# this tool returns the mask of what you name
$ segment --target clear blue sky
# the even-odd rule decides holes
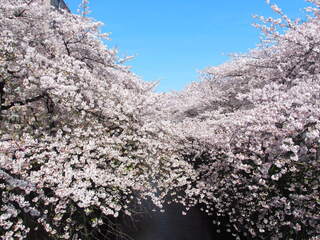
[[[111,32],[112,41],[106,43],[109,47],[118,47],[120,56],[136,55],[136,57],[128,63],[136,74],[146,81],[160,81],[157,91],[181,90],[189,83],[198,79],[198,71],[208,66],[218,65],[228,60],[228,54],[246,52],[250,49],[255,47],[259,40],[259,32],[251,26],[253,22],[252,15],[275,16],[264,0],[164,0],[160,1],[144,0],[91,0],[90,5],[91,12],[90,16],[104,23],[103,32]],[[303,9],[306,5],[305,0],[271,0],[271,3],[276,3],[291,17],[303,17]],[[65,0],[74,14],[81,0]]]

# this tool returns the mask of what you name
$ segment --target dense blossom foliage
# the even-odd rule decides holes
[[[166,107],[161,116],[174,122],[182,135],[192,143],[189,147],[194,149],[195,166],[200,178],[195,188],[187,190],[188,194],[206,204],[208,213],[217,214],[217,225],[222,217],[228,216],[230,220],[230,231],[241,233],[249,238],[266,239],[306,239],[320,235],[320,195],[319,191],[320,181],[320,29],[320,1],[311,1],[315,7],[306,9],[311,13],[305,22],[291,21],[276,5],[271,5],[272,9],[280,15],[279,19],[259,17],[263,24],[256,25],[266,36],[261,45],[247,54],[234,56],[232,60],[222,65],[204,70],[202,81],[194,83],[180,93],[165,95],[161,104]]]
[[[101,40],[106,37],[98,31],[101,24],[87,18],[41,5],[40,1],[10,0],[2,0],[0,6],[0,114],[1,120],[0,133],[0,239],[23,239],[28,236],[28,232],[43,231],[55,239],[91,239],[102,234],[98,226],[106,223],[108,216],[118,216],[119,212],[130,214],[135,210],[128,207],[133,200],[150,199],[159,207],[166,192],[176,187],[186,185],[193,175],[193,170],[176,151],[173,143],[177,140],[168,131],[164,131],[161,122],[155,124],[147,120],[153,101],[152,84],[143,82],[139,79],[124,66],[120,65],[115,51],[106,47]]]
[[[202,210],[216,217],[216,224],[227,217],[231,223],[227,230],[250,239],[313,239],[320,235],[320,195],[319,191],[320,157],[320,1],[310,0],[314,6],[307,9],[311,14],[304,22],[292,21],[275,4],[270,7],[280,15],[279,19],[258,17],[262,22],[258,27],[266,36],[261,46],[244,55],[236,55],[230,62],[203,70],[201,81],[191,84],[183,92],[160,94],[152,92],[153,84],[142,81],[123,65],[115,50],[107,48],[103,42],[108,36],[99,32],[100,23],[87,18],[87,1],[82,1],[84,9],[80,16],[39,4],[41,0],[2,0],[0,7],[0,239],[29,239],[39,231],[54,239],[105,239],[109,218],[124,214],[131,215],[135,210],[131,205],[146,199],[159,208],[166,199],[182,203],[187,210],[197,203],[207,206]]]

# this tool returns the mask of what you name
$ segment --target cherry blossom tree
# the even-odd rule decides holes
[[[236,236],[240,233],[251,239],[307,239],[320,235],[320,203],[319,199],[320,173],[320,61],[320,28],[319,1],[311,0],[315,7],[306,8],[310,13],[305,21],[294,21],[287,17],[278,6],[270,4],[271,8],[280,15],[278,19],[258,17],[263,23],[255,25],[266,35],[260,46],[247,54],[234,56],[232,60],[220,66],[208,68],[202,72],[203,80],[187,87],[183,92],[165,95],[163,101],[165,107],[162,115],[176,125],[177,133],[186,137],[185,145],[193,155],[190,159],[201,178],[196,183],[196,188],[187,189],[186,194],[207,206],[207,212],[217,217],[217,225],[226,216],[230,221],[230,229]]]
[[[54,239],[106,239],[111,227],[108,219],[123,214],[131,215],[135,210],[129,207],[132,202],[139,202],[143,199],[148,199],[160,207],[167,192],[186,185],[196,176],[190,164],[186,163],[174,146],[180,141],[160,122],[156,123],[150,120],[151,110],[155,100],[152,90],[153,84],[143,82],[123,65],[113,49],[106,47],[102,40],[109,37],[99,31],[101,23],[76,15],[42,5],[40,0],[2,0],[0,7],[0,119],[0,233],[1,239],[19,239],[32,238],[39,231]]]

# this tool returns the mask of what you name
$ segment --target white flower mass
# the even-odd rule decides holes
[[[309,17],[303,22],[290,20],[277,5],[270,5],[281,19],[258,17],[261,23],[255,25],[265,36],[262,45],[244,55],[236,55],[228,63],[203,70],[201,81],[191,84],[182,92],[159,94],[153,91],[154,84],[142,81],[124,65],[114,49],[110,49],[102,42],[109,36],[100,32],[100,23],[81,15],[72,14],[62,9],[57,10],[42,4],[40,0],[1,0],[0,9],[0,238],[5,240],[18,239],[30,239],[30,234],[40,229],[53,239],[96,239],[108,222],[109,217],[117,218],[120,214],[135,215],[135,205],[146,199],[161,209],[168,196],[184,206],[183,216],[194,205],[203,204],[207,213],[216,216],[216,223],[226,215],[230,221],[230,231],[257,239],[317,239],[320,231],[320,1],[310,0],[314,7],[308,7]]]

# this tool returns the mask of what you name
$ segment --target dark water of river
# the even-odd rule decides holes
[[[176,205],[170,205],[165,207],[165,212],[162,213],[158,211],[150,214],[139,222],[137,222],[135,228],[127,229],[127,234],[135,240],[230,240],[234,240],[236,239],[230,232],[224,231],[217,233],[217,226],[212,223],[213,218],[209,217],[200,210],[200,207],[196,207],[188,211],[186,215],[182,214],[183,209],[180,205],[174,204]]]

